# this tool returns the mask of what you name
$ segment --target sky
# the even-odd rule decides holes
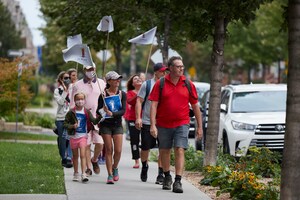
[[[26,19],[28,25],[31,30],[33,37],[33,42],[35,46],[39,46],[45,44],[45,40],[42,35],[42,32],[37,28],[44,27],[46,23],[45,22],[41,16],[42,16],[42,14],[39,9],[40,7],[39,0],[19,0],[20,4],[21,7]]]

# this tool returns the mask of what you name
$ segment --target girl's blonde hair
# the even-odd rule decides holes
[[[83,95],[85,100],[86,98],[86,96],[84,92],[81,91],[77,92],[74,96],[74,100],[76,100],[76,97],[79,95]]]

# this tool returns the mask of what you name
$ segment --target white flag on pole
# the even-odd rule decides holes
[[[114,31],[113,21],[111,16],[104,16],[100,21],[99,26],[98,24],[97,29],[98,31],[102,31],[104,32],[106,31],[110,32]]]
[[[93,66],[93,62],[91,56],[90,50],[88,46],[85,44],[76,44],[70,48],[62,50],[63,54],[63,58],[65,62],[72,61],[79,63],[83,65]]]
[[[77,44],[82,44],[82,38],[81,34],[77,34],[79,35],[69,36],[67,38],[67,47],[68,49]]]
[[[152,44],[154,39],[157,27],[155,27],[150,30],[136,37],[129,40],[130,43],[145,44]]]

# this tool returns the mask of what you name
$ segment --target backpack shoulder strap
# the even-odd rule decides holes
[[[191,89],[191,87],[189,79],[185,79],[185,84],[188,90],[190,95],[192,94]]]
[[[160,78],[160,84],[159,97],[159,102],[160,102],[162,94],[162,90],[164,86],[165,82],[165,77],[161,77],[163,78]]]
[[[150,92],[151,86],[151,79],[148,79],[146,82],[146,91],[144,100],[142,104],[142,111],[144,107],[144,106]]]

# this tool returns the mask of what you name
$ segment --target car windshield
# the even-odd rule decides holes
[[[285,112],[286,108],[286,91],[256,91],[254,92],[244,92],[234,93],[233,96],[232,101],[231,112],[235,113],[256,112]]]
[[[198,96],[198,100],[200,101],[206,91],[209,90],[209,87],[196,87],[197,92]]]

